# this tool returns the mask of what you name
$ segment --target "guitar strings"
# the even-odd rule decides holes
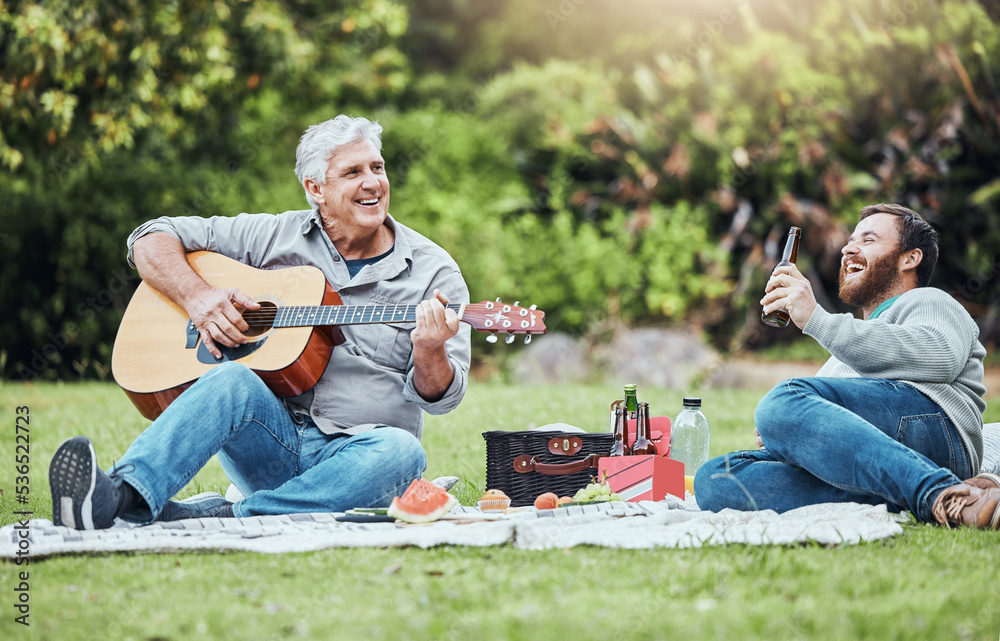
[[[248,310],[242,313],[242,317],[249,325],[256,326],[273,324],[279,311],[283,309],[300,309],[306,313],[317,314],[331,314],[335,317],[346,311],[347,315],[356,314],[358,309],[363,309],[369,306],[354,306],[324,305],[322,306],[266,307],[256,310]],[[408,305],[403,308],[404,318],[396,320],[410,321],[415,320],[409,316],[416,311],[416,306]],[[462,306],[450,303],[447,307],[456,311]],[[398,308],[395,313],[399,312]]]

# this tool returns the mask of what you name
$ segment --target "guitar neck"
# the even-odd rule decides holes
[[[417,305],[368,305],[360,306],[338,305],[322,305],[320,306],[291,306],[278,308],[273,321],[273,327],[279,328],[313,326],[396,323],[415,322]],[[454,310],[461,320],[466,304],[448,304],[446,308]]]

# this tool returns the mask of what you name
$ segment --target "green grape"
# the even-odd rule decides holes
[[[611,494],[611,490],[609,486],[607,485],[602,485],[600,489],[600,493],[603,495],[608,496]]]

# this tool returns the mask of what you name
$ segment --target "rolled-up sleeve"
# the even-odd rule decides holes
[[[278,222],[276,216],[269,214],[243,214],[234,217],[216,216],[208,218],[193,217],[161,217],[145,223],[134,230],[127,240],[127,262],[134,269],[134,244],[140,238],[153,232],[165,232],[178,239],[186,251],[212,251],[254,266],[263,259],[274,237]]]
[[[410,363],[402,395],[406,401],[415,403],[428,413],[433,415],[444,414],[456,408],[463,398],[468,386],[468,377],[471,360],[471,328],[467,323],[461,323],[458,333],[446,342],[446,350],[454,372],[452,381],[445,393],[438,401],[430,402],[419,395],[414,382],[415,373],[411,354]],[[469,302],[469,294],[467,286],[460,273],[450,271],[441,277],[435,279],[428,290],[426,299],[432,295],[434,289],[439,289],[451,302]]]
[[[442,398],[434,402],[429,402],[421,397],[414,386],[414,376],[413,369],[409,372],[403,392],[403,398],[407,401],[415,403],[429,414],[435,415],[444,414],[456,408],[464,397],[468,384],[468,365],[463,366],[455,358],[451,359],[454,370],[454,377],[449,387]],[[457,336],[450,340],[459,340]]]
[[[126,242],[127,248],[127,263],[133,270],[136,266],[134,259],[134,245],[137,240],[147,234],[161,232],[172,234],[175,238],[179,238],[177,231],[172,224],[170,218],[166,217],[162,217],[144,223],[138,227],[131,233]]]

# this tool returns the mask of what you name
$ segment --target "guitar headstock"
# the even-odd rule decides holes
[[[511,343],[514,339],[514,335],[525,334],[525,343],[529,343],[533,334],[543,334],[547,331],[544,322],[545,312],[539,310],[533,305],[526,308],[520,307],[516,301],[513,305],[504,304],[499,297],[495,301],[483,301],[479,303],[466,305],[463,315],[461,320],[469,324],[478,331],[488,333],[487,341],[492,343],[497,341],[497,334],[507,334],[506,342]]]

